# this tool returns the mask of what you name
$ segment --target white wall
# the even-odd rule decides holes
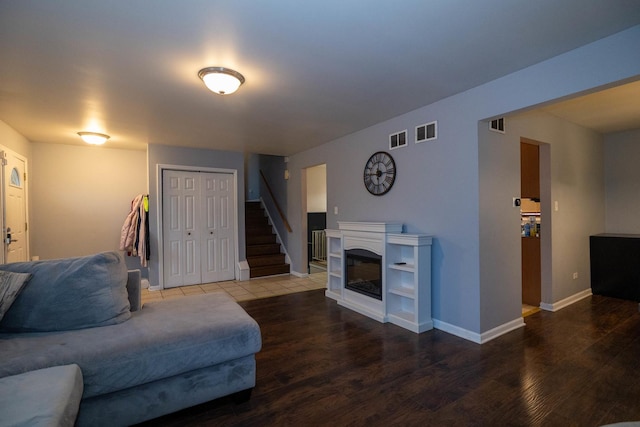
[[[327,199],[326,176],[326,165],[322,164],[322,165],[315,166],[307,169],[307,212],[311,213],[322,212],[327,212]]]
[[[138,194],[147,192],[146,152],[98,147],[37,143],[31,143],[32,156],[29,162],[30,178],[29,182],[31,255],[38,255],[42,259],[48,259],[87,255],[98,252],[119,249],[121,227],[130,209],[131,200]]]
[[[290,217],[293,221],[294,232],[289,241],[288,251],[292,258],[294,271],[303,271],[301,254],[305,247],[305,236],[299,235],[300,221],[295,214],[296,207],[301,205],[301,169],[321,163],[327,163],[327,228],[337,228],[337,220],[352,221],[400,221],[406,225],[406,231],[433,234],[435,238],[432,250],[432,313],[438,327],[478,338],[482,333],[515,320],[521,303],[517,298],[508,298],[505,306],[503,295],[515,285],[504,281],[486,283],[491,277],[479,273],[494,266],[481,256],[481,251],[501,250],[502,242],[490,232],[503,226],[500,217],[480,216],[480,209],[486,208],[479,195],[510,206],[513,189],[505,193],[503,186],[491,182],[497,175],[486,175],[484,168],[494,166],[490,160],[492,147],[479,143],[478,122],[486,119],[637,77],[640,72],[640,56],[636,53],[640,40],[640,26],[625,31],[462,93],[392,119],[291,157],[289,165],[291,173],[288,189]],[[392,190],[382,198],[369,195],[362,183],[362,168],[367,158],[375,151],[388,149],[388,134],[438,119],[438,140],[417,145],[411,140],[408,146],[391,152],[396,161],[398,175]],[[516,176],[519,166],[519,161],[505,169],[505,178]],[[559,180],[575,178],[566,171],[556,171]],[[505,269],[507,278],[512,275],[510,266],[499,264],[495,268]],[[556,185],[560,194],[571,189]],[[339,206],[339,215],[333,215],[333,206]],[[560,297],[566,289],[562,289],[553,298]]]
[[[640,234],[640,129],[606,135],[604,144],[605,158],[606,210],[606,225],[605,229],[606,233]]]

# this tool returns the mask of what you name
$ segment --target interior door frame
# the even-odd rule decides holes
[[[220,173],[233,175],[234,195],[234,202],[235,214],[232,219],[233,221],[233,233],[235,238],[234,245],[235,256],[234,275],[235,281],[240,277],[239,264],[239,246],[238,223],[238,216],[239,212],[237,179],[238,171],[234,169],[204,167],[164,164],[157,164],[156,171],[156,185],[158,221],[157,225],[158,241],[158,271],[159,289],[165,289],[164,284],[164,264],[163,207],[163,174],[165,170],[188,172]]]
[[[549,143],[521,136],[519,136],[519,143],[525,143],[538,146],[539,151],[540,195],[541,225],[540,237],[541,277],[540,289],[541,293],[541,300],[539,307],[544,310],[551,311],[555,311],[551,308],[553,304],[544,301],[552,301],[553,286],[552,265],[552,216],[551,177],[551,146]]]
[[[14,156],[24,162],[24,173],[28,178],[28,159],[14,151],[3,145],[0,145],[0,152],[1,156],[0,160],[1,166],[0,175],[0,230],[2,234],[1,238],[4,240],[6,233],[6,188],[8,184],[6,177],[6,167],[8,162],[6,158],[6,153],[9,152]],[[28,180],[23,177],[24,198],[25,210],[25,223],[29,224],[29,201]],[[26,261],[30,260],[30,234],[28,224],[25,228],[25,247]],[[0,264],[5,264],[7,257],[7,247],[3,240],[0,255]]]

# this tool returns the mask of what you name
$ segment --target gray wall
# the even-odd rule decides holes
[[[283,156],[263,155],[259,155],[259,171],[262,171],[273,193],[273,199],[271,196],[262,178],[260,178],[259,195],[263,200],[275,227],[285,247],[287,248],[289,233],[285,227],[283,218],[279,214],[275,204],[276,202],[286,216],[287,210],[287,180],[284,179],[284,172],[287,167]]]
[[[260,197],[260,181],[261,181],[259,173],[260,165],[260,155],[248,153],[249,154],[245,154],[245,196],[246,200],[258,200]]]
[[[484,168],[493,167],[495,162],[490,161],[492,145],[479,143],[478,122],[490,118],[635,77],[640,69],[640,57],[636,53],[640,40],[640,25],[631,29],[483,85],[291,157],[289,165],[291,176],[288,186],[289,215],[294,231],[288,242],[294,271],[304,271],[303,261],[304,237],[300,234],[302,219],[298,208],[302,203],[302,169],[321,163],[327,163],[327,220],[329,228],[337,228],[337,220],[354,221],[400,221],[406,224],[406,232],[434,234],[432,288],[433,314],[437,324],[475,333],[482,333],[518,318],[521,301],[511,295],[505,305],[503,296],[515,285],[507,282],[486,283],[490,276],[481,276],[481,263],[493,262],[481,257],[480,252],[502,247],[490,232],[503,226],[500,217],[489,217],[480,224],[480,195],[510,206],[513,189],[494,188],[494,174],[486,175]],[[388,134],[409,129],[409,146],[391,152],[396,161],[398,174],[394,188],[384,197],[371,196],[362,185],[362,169],[367,158],[376,150],[388,150]],[[438,120],[438,137],[436,141],[416,145],[412,142],[414,126],[433,120]],[[338,206],[339,214],[333,215],[333,206]],[[507,175],[513,177],[518,171],[510,170]],[[565,295],[559,291],[553,298]],[[491,266],[487,264],[482,266],[483,271]],[[507,279],[513,273],[505,272]]]
[[[149,217],[151,244],[151,258],[149,262],[149,279],[151,286],[159,286],[159,269],[163,267],[159,265],[158,248],[158,223],[159,219],[158,204],[158,193],[157,176],[159,164],[180,166],[214,168],[237,170],[237,202],[238,210],[237,214],[238,240],[239,261],[246,260],[245,239],[245,208],[244,155],[238,152],[234,152],[188,148],[151,144],[148,148],[149,191],[151,208]]]
[[[505,134],[490,132],[486,122],[480,123],[479,130],[481,183],[480,192],[481,249],[480,255],[482,295],[492,295],[492,299],[482,303],[482,317],[486,330],[498,325],[503,321],[501,312],[509,311],[511,318],[520,317],[520,308],[512,303],[521,301],[521,263],[520,210],[511,206],[512,198],[520,196],[520,136],[549,144],[550,151],[550,168],[548,172],[551,193],[548,201],[543,198],[543,226],[542,242],[551,240],[550,271],[543,283],[542,302],[550,304],[590,288],[589,236],[604,231],[604,176],[602,135],[542,112],[535,112],[507,117]],[[558,212],[552,208],[554,201],[558,202]],[[573,272],[578,272],[578,280],[573,279]]]
[[[640,129],[606,135],[604,147],[605,155],[606,214],[606,233],[627,233],[640,234]]]

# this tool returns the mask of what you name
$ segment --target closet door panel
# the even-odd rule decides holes
[[[202,232],[203,250],[203,258],[208,259],[203,264],[203,281],[211,282],[231,280],[235,278],[234,264],[231,260],[235,253],[233,225],[232,219],[235,214],[230,200],[233,196],[232,188],[233,182],[232,174],[202,173],[202,184],[203,216],[206,227]]]
[[[163,234],[164,284],[165,288],[195,284],[201,283],[200,264],[200,248],[199,217],[200,213],[199,202],[199,191],[200,181],[197,173],[180,171],[163,171]]]

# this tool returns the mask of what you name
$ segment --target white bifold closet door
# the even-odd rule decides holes
[[[235,209],[235,195],[233,174],[163,170],[163,177],[163,274],[165,288],[230,280],[235,279],[235,239],[234,235]]]

